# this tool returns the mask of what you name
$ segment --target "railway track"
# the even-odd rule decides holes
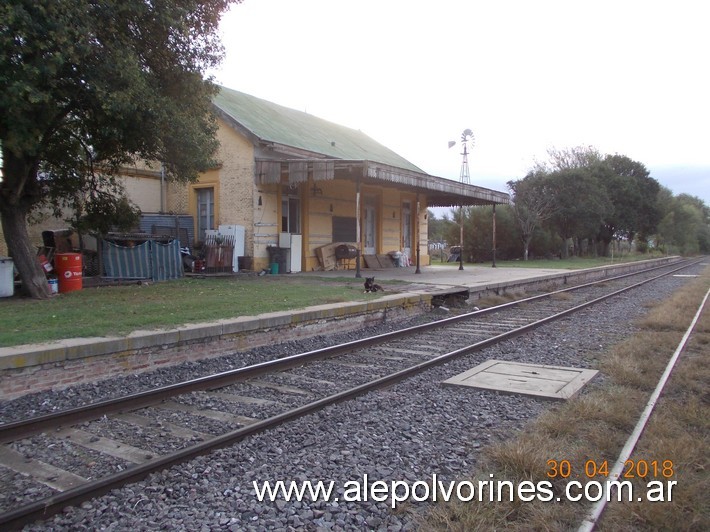
[[[53,513],[126,483],[138,480],[154,471],[166,468],[327,406],[393,383],[464,354],[484,348],[666,275],[672,274],[695,263],[685,262],[556,291],[394,332],[262,363],[149,391],[0,426],[0,463],[6,470],[31,479],[36,486],[37,500],[0,514],[0,527],[15,528]],[[35,460],[36,449],[57,449],[51,463]],[[11,490],[14,482],[10,479],[4,485]]]

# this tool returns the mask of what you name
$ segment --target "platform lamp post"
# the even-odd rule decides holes
[[[463,132],[461,136],[461,144],[463,148],[462,157],[462,162],[460,174],[460,182],[463,184],[470,184],[470,177],[468,161],[468,148],[474,146],[475,140],[472,130],[467,128]],[[460,243],[459,266],[459,271],[463,270],[463,253],[464,249],[463,240],[463,230],[464,222],[463,203],[460,207]],[[456,143],[456,141],[449,141],[448,145],[451,149]]]

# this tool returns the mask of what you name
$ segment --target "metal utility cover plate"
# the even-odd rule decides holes
[[[597,370],[531,364],[494,360],[489,360],[469,370],[444,381],[444,385],[455,385],[548,398],[563,400],[571,398],[588,382],[596,376]]]

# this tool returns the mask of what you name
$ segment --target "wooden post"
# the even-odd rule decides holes
[[[98,266],[98,277],[103,278],[105,274],[104,272],[103,251],[103,246],[104,242],[103,239],[105,235],[101,234],[96,236],[97,242]]]
[[[460,215],[460,249],[459,266],[459,270],[463,270],[463,251],[464,253],[463,236],[464,218],[463,205],[461,205],[459,213]]]
[[[356,265],[356,269],[355,278],[361,278],[360,266],[361,254],[361,226],[360,203],[360,179],[358,176],[356,183],[356,236],[357,246]]]
[[[415,225],[416,229],[415,233],[416,243],[416,267],[415,274],[421,274],[420,265],[420,200],[419,195],[417,192],[416,201],[416,223]]]
[[[492,239],[492,267],[495,268],[496,266],[496,203],[493,204],[492,227],[493,232]]]

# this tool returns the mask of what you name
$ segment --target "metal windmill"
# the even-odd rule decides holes
[[[463,157],[462,162],[460,176],[460,180],[462,184],[470,184],[470,177],[468,161],[468,149],[473,147],[475,143],[475,139],[472,130],[467,128],[463,132],[461,136],[461,144],[463,148],[462,157]],[[459,270],[463,270],[463,256],[464,252],[463,243],[464,243],[463,236],[464,217],[463,214],[463,204],[460,208],[460,231],[459,254]],[[448,145],[451,149],[456,143],[456,141],[449,141]]]
[[[460,176],[461,183],[470,184],[470,175],[468,161],[468,156],[469,148],[473,148],[475,144],[475,138],[471,129],[466,128],[462,133],[460,142],[463,148],[462,157],[462,162]],[[449,141],[449,148],[453,147],[456,143],[456,141]]]

